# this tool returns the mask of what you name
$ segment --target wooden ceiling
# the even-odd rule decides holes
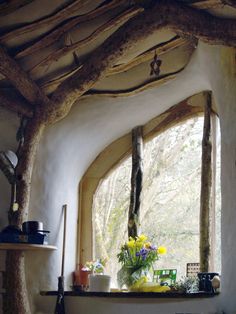
[[[77,0],[73,1],[59,0],[50,1],[30,0],[0,1],[0,43],[5,52],[11,57],[34,83],[34,89],[40,89],[39,94],[51,95],[59,85],[81,69],[96,49],[121,26],[153,4],[154,0]],[[153,32],[140,42],[107,71],[106,75],[94,84],[93,88],[88,90],[85,95],[100,94],[116,96],[132,95],[150,87],[159,86],[176,77],[185,68],[198,44],[198,40],[194,36],[182,34],[166,28],[161,28],[157,32]],[[16,99],[22,104],[22,113],[31,115],[27,101],[31,104],[39,101],[38,95],[35,99],[19,96],[17,85],[13,83],[18,72],[6,73],[4,69],[0,69],[0,99],[2,106],[6,107]],[[207,0],[203,1],[191,0],[182,0],[181,2],[190,7],[222,17],[236,18],[236,0]],[[155,52],[162,61],[159,76],[150,76],[150,63],[153,59]],[[10,68],[15,66],[8,59]],[[33,87],[29,83],[27,88]]]

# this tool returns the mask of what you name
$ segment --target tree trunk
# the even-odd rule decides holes
[[[128,226],[128,237],[136,237],[138,234],[139,219],[140,207],[140,200],[142,188],[143,171],[142,162],[143,141],[142,134],[142,127],[138,126],[132,130],[132,165],[131,186],[130,205],[129,209]]]
[[[3,284],[6,291],[3,300],[3,314],[31,314],[28,298],[27,290],[26,285],[25,275],[24,252],[15,250],[16,251],[7,251],[6,258],[6,264],[4,280]]]
[[[200,211],[200,268],[201,272],[209,272],[210,241],[209,231],[210,223],[210,211],[211,189],[212,177],[211,158],[212,146],[210,137],[211,131],[211,94],[209,93],[207,97],[207,103],[205,108],[204,121],[204,125],[202,145],[202,160],[201,183]]]
[[[40,123],[39,119],[34,118],[34,119],[29,120],[25,129],[24,140],[22,147],[20,147],[18,155],[19,161],[16,171],[17,177],[17,201],[19,205],[19,209],[14,212],[11,207],[8,214],[9,224],[14,225],[21,226],[23,221],[27,219],[29,203],[31,180],[34,161],[37,148],[44,129],[44,124]],[[20,251],[7,251],[5,273],[5,286],[6,292],[3,301],[4,314],[31,314],[29,303],[25,275],[24,256],[24,252]]]

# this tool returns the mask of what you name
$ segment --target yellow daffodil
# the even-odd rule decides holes
[[[143,242],[147,240],[147,236],[143,234],[142,234],[137,237],[137,241],[139,241]]]
[[[167,253],[167,251],[166,247],[160,246],[160,248],[159,246],[157,250],[158,254],[163,255]]]
[[[135,240],[131,240],[127,242],[127,247],[130,248],[134,248],[135,246]]]

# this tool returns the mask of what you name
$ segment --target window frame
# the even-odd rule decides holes
[[[80,182],[79,187],[79,211],[78,228],[77,251],[77,263],[83,264],[87,261],[93,259],[93,239],[92,214],[93,196],[101,181],[105,177],[120,163],[131,154],[132,146],[132,132],[129,133],[114,141],[101,152],[87,169]],[[204,114],[204,110],[210,92],[206,91],[194,95],[169,108],[168,110],[143,125],[143,136],[144,142],[153,138],[160,134],[169,128],[196,116],[201,116]],[[213,110],[215,111],[214,105]]]

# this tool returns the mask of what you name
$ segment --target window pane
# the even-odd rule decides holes
[[[128,237],[127,227],[130,196],[131,159],[130,157],[119,166],[108,175],[108,177],[101,181],[101,183],[94,196],[93,209],[93,229],[94,239],[93,243],[94,257],[95,259],[102,258],[108,258],[106,272],[112,276],[112,286],[117,287],[116,278],[116,274],[120,267],[116,257],[121,246]]]
[[[203,130],[203,117],[196,117],[169,129],[144,145],[144,174],[142,200],[140,214],[140,232],[145,233],[153,243],[167,247],[168,251],[167,255],[160,258],[155,267],[159,269],[164,268],[178,268],[178,279],[186,275],[186,263],[199,262],[199,223],[200,201],[201,167],[202,136]],[[120,267],[116,257],[122,244],[127,240],[127,227],[130,196],[131,158],[128,158],[112,171],[108,175],[100,184],[94,196],[93,209],[93,245],[94,259],[108,257],[106,272],[112,276],[112,286],[117,287],[116,275]],[[220,256],[221,252],[220,241],[220,213],[221,209],[220,190],[220,137],[218,133],[217,148],[216,199],[216,261],[214,271],[220,271]]]
[[[141,224],[142,232],[148,235],[155,244],[166,246],[168,250],[168,254],[160,258],[156,265],[156,268],[177,268],[178,278],[186,275],[186,263],[193,262],[199,262],[199,219],[200,197],[201,167],[201,148],[203,124],[203,117],[191,119],[177,126],[171,128],[161,134],[145,145],[144,154],[144,177],[143,198],[141,210]]]

